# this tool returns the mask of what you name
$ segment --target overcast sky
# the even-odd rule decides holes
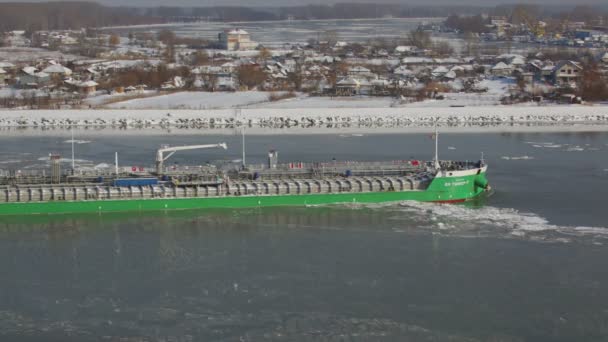
[[[230,5],[253,6],[290,6],[308,4],[329,4],[338,2],[387,3],[420,4],[430,5],[435,4],[440,5],[444,4],[459,5],[475,5],[488,6],[507,3],[524,3],[565,5],[588,4],[599,4],[606,5],[608,0],[585,0],[581,1],[577,0],[381,0],[377,1],[371,0],[173,0],[169,1],[165,0],[97,0],[96,2],[108,5],[127,6],[215,6]],[[0,2],[45,2],[38,0],[0,0]]]

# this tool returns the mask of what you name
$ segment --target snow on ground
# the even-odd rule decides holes
[[[413,102],[407,105],[407,107],[460,107],[464,106],[468,107],[491,106],[500,105],[502,98],[509,95],[510,89],[516,86],[516,81],[512,78],[493,78],[489,79],[485,79],[475,84],[475,87],[480,90],[484,89],[488,91],[480,93],[461,93],[457,92],[445,93],[440,93],[444,98],[443,100],[429,99],[419,102]],[[456,91],[463,86],[458,81],[449,83]]]
[[[20,89],[10,88],[0,88],[0,98],[21,98],[30,97],[33,95],[37,97],[47,96],[49,94],[46,92],[41,90],[27,89]]]
[[[295,98],[287,99],[275,102],[258,104],[249,106],[251,108],[293,109],[298,108],[302,109],[305,108],[387,108],[400,105],[400,101],[390,97],[368,97],[364,96],[342,97],[314,97],[303,96]]]
[[[481,81],[476,84],[477,88],[484,89],[488,89],[486,94],[491,95],[505,95],[509,93],[509,89],[516,86],[516,81],[512,78],[496,78],[492,79],[485,79]]]
[[[126,101],[129,97],[138,96],[149,96],[153,95],[158,92],[152,90],[136,93],[123,93],[103,94],[91,96],[83,100],[84,104],[94,106],[101,106],[109,102],[116,101],[124,98]]]
[[[26,62],[33,62],[38,61],[41,59],[53,59],[57,61],[69,61],[73,60],[84,59],[84,57],[75,55],[65,54],[58,51],[52,51],[40,48],[20,47],[0,47],[0,61],[17,62],[21,63]]]
[[[499,105],[501,96],[492,94],[450,93],[442,94],[446,99],[438,100],[431,99],[420,102],[409,102],[391,97],[354,96],[350,97],[310,97],[305,95],[274,102],[268,102],[269,92],[250,91],[252,92],[182,92],[152,97],[117,102],[104,106],[109,109],[223,109],[239,107],[246,108],[295,109],[358,108],[426,107],[475,106],[488,106]],[[96,100],[86,100],[87,104],[101,105],[103,100],[107,100],[119,95],[106,96],[102,97],[96,97]]]
[[[179,92],[166,95],[116,102],[105,107],[112,109],[215,109],[240,107],[268,101],[269,92],[251,91],[247,92]]]
[[[406,105],[408,107],[432,107],[436,108],[443,107],[450,107],[454,106],[459,107],[465,106],[467,107],[490,106],[501,105],[500,99],[504,96],[485,93],[442,93],[444,100],[428,99],[418,102],[413,102]]]

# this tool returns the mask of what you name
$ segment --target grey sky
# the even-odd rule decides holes
[[[96,2],[108,5],[125,6],[157,6],[161,5],[166,6],[224,6],[228,5],[253,6],[289,6],[309,4],[329,4],[339,2],[349,2],[372,3],[377,1],[371,0],[170,0],[172,1],[162,0],[97,0]],[[387,3],[418,4],[430,5],[434,4],[441,5],[471,5],[490,6],[498,4],[511,3],[529,3],[551,5],[573,5],[577,4],[606,5],[606,0],[585,0],[581,1],[563,0],[405,0],[380,0],[379,3]],[[0,0],[0,2],[45,2],[38,0]]]

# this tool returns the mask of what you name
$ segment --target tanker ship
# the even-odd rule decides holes
[[[72,168],[61,170],[61,155],[49,154],[49,170],[0,170],[0,215],[91,213],[218,208],[237,208],[320,205],[346,203],[374,203],[408,201],[424,201],[450,203],[471,200],[489,189],[486,177],[487,166],[482,158],[476,162],[439,160],[437,152],[438,136],[435,136],[435,158],[429,161],[403,160],[372,162],[330,160],[326,162],[297,162],[279,163],[277,151],[270,151],[266,163],[246,165],[243,147],[243,158],[239,164],[209,164],[193,166],[173,165],[167,167],[165,161],[179,151],[214,148],[227,149],[226,143],[170,147],[164,146],[156,152],[156,165],[149,167],[119,167],[117,154],[114,167],[102,169],[74,167],[72,151]]]

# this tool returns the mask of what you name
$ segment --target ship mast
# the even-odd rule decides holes
[[[245,133],[245,129],[244,126],[241,130],[242,140],[242,168],[245,169],[246,169],[246,152]]]
[[[115,152],[115,173],[117,177],[119,173],[118,158],[118,152]]]
[[[70,125],[71,137],[71,158],[72,174],[74,173],[75,167],[75,150],[74,143],[75,145],[74,136],[73,127],[71,126]]]
[[[435,129],[434,137],[435,143],[435,149],[434,166],[436,170],[440,170],[440,166],[438,154],[438,143],[439,135],[437,125],[438,118],[437,120],[436,118],[434,127]]]

